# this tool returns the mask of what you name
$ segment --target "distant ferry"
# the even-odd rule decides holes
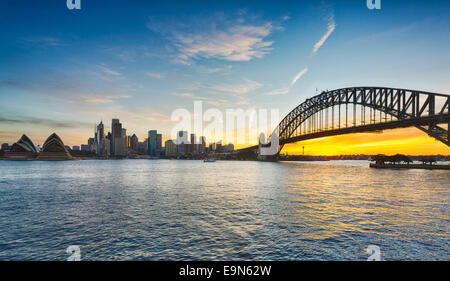
[[[204,162],[215,162],[217,161],[213,158],[208,158],[204,159]]]

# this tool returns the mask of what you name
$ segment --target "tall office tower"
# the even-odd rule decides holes
[[[122,147],[121,147],[123,151],[122,154],[122,155],[126,155],[128,150],[129,145],[128,144],[128,136],[126,134],[126,129],[122,128]]]
[[[196,138],[195,134],[191,133],[190,138],[190,151],[191,153],[195,153],[197,152],[196,145]]]
[[[216,143],[216,147],[215,150],[219,153],[223,152],[223,150],[222,141],[220,141]]]
[[[88,151],[92,152],[95,151],[95,138],[89,138],[88,141]]]
[[[131,151],[136,152],[138,152],[138,147],[139,143],[138,138],[135,134],[133,134],[130,139],[130,145]]]
[[[162,150],[162,134],[157,134],[156,137],[156,154],[159,156],[161,156],[163,148]]]
[[[171,156],[175,156],[177,153],[177,145],[172,141],[174,140],[167,140],[165,143],[165,155],[169,157]]]
[[[149,147],[148,152],[149,150],[149,155],[154,156],[156,155],[156,151],[157,135],[157,131],[155,130],[151,130],[149,131],[148,132],[148,143]]]
[[[121,135],[121,129],[122,131],[121,125],[119,119],[112,119],[111,130],[111,155],[114,156],[115,154],[115,144],[116,136]]]
[[[206,151],[206,138],[205,136],[201,136],[200,138],[199,151],[201,153],[205,153]]]
[[[112,136],[111,132],[108,132],[106,136],[105,137],[105,147],[106,151],[105,151],[107,156],[113,155],[112,154],[112,147],[111,149],[112,141]]]
[[[177,138],[176,143],[178,147],[177,149],[179,153],[186,153],[190,151],[186,151],[186,144],[188,144],[188,139],[187,141],[188,136],[188,132],[186,131],[179,131],[177,135]]]
[[[106,155],[105,146],[105,136],[104,125],[101,120],[100,125],[97,125],[95,135],[95,140],[94,144],[96,153],[99,155],[104,156]]]
[[[112,155],[117,156],[125,156],[125,146],[126,146],[124,133],[126,133],[126,130],[122,128],[122,124],[120,123],[118,119],[113,119],[112,124],[112,141],[113,151]]]

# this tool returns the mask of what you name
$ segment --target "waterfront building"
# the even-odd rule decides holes
[[[197,149],[196,144],[197,146],[196,139],[196,135],[192,133],[190,135],[190,152],[194,154],[198,153],[197,152]]]
[[[106,138],[104,129],[104,125],[102,121],[101,121],[99,125],[96,126],[96,130],[94,140],[94,149],[97,155],[102,156],[106,156],[108,153],[109,155],[109,150],[106,150]]]
[[[206,138],[205,136],[201,136],[200,139],[199,149],[199,153],[204,154],[202,153],[206,153]]]
[[[189,143],[187,139],[188,137],[188,132],[186,131],[179,131],[177,134],[177,141],[176,139],[177,149],[178,153],[184,154],[189,152]]]
[[[176,156],[177,154],[177,145],[172,141],[174,140],[167,140],[165,143],[165,156],[169,157]]]
[[[41,160],[67,160],[72,159],[72,157],[66,148],[63,142],[59,136],[57,134],[53,133],[54,134],[50,135],[44,143],[42,150],[42,152],[38,155],[36,159]]]
[[[75,146],[72,147],[72,150],[75,151],[80,151],[80,146],[75,145]]]
[[[117,138],[121,136],[122,127],[120,123],[119,119],[112,119],[111,128],[111,155],[115,155],[115,142]]]
[[[216,143],[215,151],[220,152],[218,153],[223,152],[222,143],[221,141],[220,141]]]
[[[109,131],[105,138],[106,142],[106,143],[108,146],[107,153],[109,156],[112,155],[113,150],[112,145],[112,133],[110,132]]]
[[[10,151],[5,151],[5,159],[10,160],[27,160],[36,158],[38,152],[37,151],[32,141],[24,134],[17,142],[13,144],[9,150]],[[3,150],[3,146],[2,144],[2,148]]]
[[[89,138],[88,141],[88,151],[94,152],[95,150],[95,138]]]
[[[81,151],[86,152],[92,152],[90,145],[88,145],[82,144],[81,147]]]
[[[156,154],[157,156],[161,156],[163,155],[162,140],[162,134],[157,134],[156,137]]]
[[[227,144],[229,145],[224,146],[224,152],[234,152],[234,145],[231,143]]]
[[[138,154],[143,155],[147,155],[148,153],[148,149],[147,140],[143,141],[145,142],[138,142],[138,145],[137,150]]]
[[[154,156],[156,155],[156,151],[157,135],[157,130],[151,130],[149,131],[148,132],[148,147],[149,155]]]
[[[138,153],[138,148],[139,142],[138,137],[134,134],[133,134],[130,139],[130,147],[131,151],[136,153],[137,151]]]
[[[122,128],[122,124],[120,123],[119,119],[112,119],[112,144],[111,142],[112,147],[112,151],[111,155],[121,157],[126,155],[126,130]]]
[[[4,143],[1,145],[1,149],[4,153],[5,152],[9,151],[9,147],[8,143]]]

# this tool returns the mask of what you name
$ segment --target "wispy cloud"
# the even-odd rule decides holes
[[[56,47],[65,46],[66,44],[61,40],[55,37],[45,36],[39,36],[41,37],[36,37],[24,38],[20,41],[24,46],[25,47]]]
[[[292,80],[290,86],[292,87],[297,81],[299,79],[308,71],[308,67],[306,67],[300,71]]]
[[[232,95],[233,96],[242,96],[255,90],[264,85],[260,83],[249,79],[244,78],[244,83],[234,84],[224,84],[204,85],[203,87],[211,90],[214,92],[219,92]]]
[[[161,79],[165,77],[165,74],[158,73],[152,72],[146,72],[146,74],[147,76],[152,78]]]
[[[290,87],[288,87],[284,88],[276,89],[265,94],[268,95],[283,95],[289,93],[290,89]]]
[[[189,99],[202,101],[206,103],[207,104],[218,107],[222,106],[226,106],[230,104],[227,100],[223,99],[218,99],[214,97],[215,98],[201,96],[193,94],[188,92],[183,92],[185,93],[179,93],[173,94],[176,96],[181,98],[185,98]]]
[[[273,41],[268,40],[268,36],[276,29],[271,22],[256,23],[252,24],[243,22],[229,21],[219,17],[219,19],[209,18],[208,22],[201,24],[196,23],[201,26],[194,32],[191,30],[182,30],[186,25],[178,25],[171,23],[172,28],[168,30],[166,26],[162,26],[151,19],[147,25],[149,29],[166,36],[172,42],[172,46],[176,49],[177,53],[173,62],[187,65],[191,64],[193,60],[200,59],[216,59],[230,61],[249,61],[255,58],[261,58],[268,54],[272,49]]]
[[[288,94],[290,91],[292,86],[303,76],[307,73],[308,69],[308,67],[306,67],[300,71],[292,80],[289,87],[287,87],[276,89],[266,93],[266,95],[281,95]]]
[[[204,73],[209,74],[216,73],[232,69],[232,66],[230,65],[226,65],[228,66],[220,67],[206,67],[202,66],[198,67],[197,71],[200,73]]]
[[[121,73],[120,73],[105,66],[101,66],[103,65],[99,66],[99,68],[104,74],[114,76],[121,76]]]
[[[122,99],[128,99],[133,97],[130,95],[119,95],[115,96],[111,95],[82,95],[80,96],[74,97],[70,99],[69,100],[69,101],[82,104],[105,104],[114,102],[115,100]]]
[[[334,31],[336,27],[336,24],[334,20],[334,15],[332,14],[329,18],[328,26],[327,31],[321,38],[314,46],[312,53],[313,55],[317,53],[317,52],[326,41],[329,37]]]
[[[39,125],[46,126],[52,128],[70,128],[89,127],[93,125],[86,122],[81,122],[73,120],[67,121],[57,121],[48,119],[31,117],[26,116],[4,117],[0,117],[0,124],[5,123],[20,124]]]

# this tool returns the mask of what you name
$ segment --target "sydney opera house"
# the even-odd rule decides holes
[[[49,136],[42,147],[42,151],[38,151],[31,140],[24,134],[17,142],[13,144],[10,151],[5,153],[5,159],[8,160],[68,160],[72,159],[72,157],[65,147],[61,139],[57,134],[53,133],[53,134]]]

